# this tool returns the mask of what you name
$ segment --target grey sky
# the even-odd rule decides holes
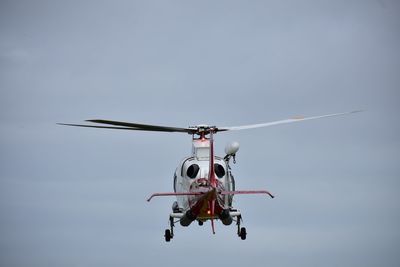
[[[203,266],[209,260],[217,265],[288,266],[398,266],[400,241],[400,200],[398,195],[400,167],[399,87],[400,83],[400,5],[397,1],[54,1],[0,1],[0,266],[188,266]],[[205,123],[228,126],[257,123],[287,118],[296,115],[317,115],[354,110],[363,109],[368,111],[350,116],[216,135],[216,149],[219,155],[228,141],[237,140],[241,145],[234,171],[239,189],[267,188],[277,196],[274,200],[260,197],[236,197],[236,206],[242,210],[249,235],[244,243],[235,234],[235,227],[216,226],[217,235],[213,236],[209,225],[176,228],[176,237],[169,245],[162,241],[173,199],[156,199],[151,204],[144,202],[149,193],[172,190],[172,174],[180,159],[190,153],[190,137],[186,135],[82,129],[57,126],[56,122],[79,123],[86,119],[99,118],[182,126]]]

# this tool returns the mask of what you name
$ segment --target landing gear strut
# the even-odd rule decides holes
[[[174,218],[170,216],[169,220],[170,224],[170,229],[166,229],[165,232],[165,236],[164,234],[165,240],[166,242],[170,242],[171,239],[173,239],[174,234],[173,230],[174,226]]]
[[[240,214],[237,218],[237,232],[238,236],[242,239],[240,240],[245,240],[247,235],[246,228],[244,227],[240,227],[240,225],[242,218]]]

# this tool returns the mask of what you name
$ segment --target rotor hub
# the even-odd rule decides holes
[[[211,132],[216,133],[218,132],[218,128],[216,126],[202,125],[198,125],[196,126],[190,126],[189,128],[191,131],[190,135],[191,134],[196,134],[202,136],[210,134]]]

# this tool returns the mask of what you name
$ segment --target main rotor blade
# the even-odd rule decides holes
[[[121,126],[129,128],[133,130],[151,131],[170,132],[175,132],[192,133],[196,130],[188,128],[173,127],[156,125],[143,124],[117,121],[116,121],[97,119],[93,119],[91,120],[86,120],[86,121],[94,123],[113,125],[117,126]]]
[[[256,128],[267,127],[282,124],[297,122],[316,119],[329,117],[346,115],[354,113],[360,112],[363,110],[358,110],[354,111],[341,113],[330,114],[326,115],[309,117],[296,117],[288,119],[270,122],[257,124],[239,126],[227,127],[218,127],[218,131],[232,131],[239,130],[252,129]]]
[[[138,130],[140,129],[125,127],[119,127],[103,126],[90,125],[78,124],[72,124],[60,123],[56,123],[59,125],[72,126],[81,127],[98,128],[114,129],[131,130]]]

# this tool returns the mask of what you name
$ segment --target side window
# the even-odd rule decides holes
[[[193,164],[189,166],[186,172],[187,176],[193,179],[196,178],[200,168],[199,167],[197,164]]]
[[[219,179],[220,178],[221,178],[225,176],[225,170],[223,166],[219,164],[214,164],[215,173]]]
[[[176,190],[177,176],[175,172],[174,176],[174,180],[173,184],[174,192],[176,192]]]

